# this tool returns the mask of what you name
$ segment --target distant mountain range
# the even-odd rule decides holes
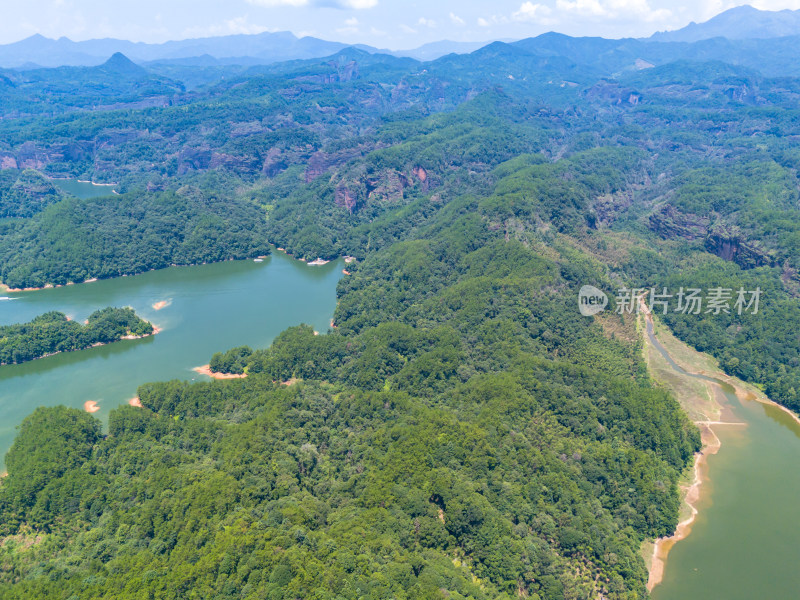
[[[309,37],[299,38],[290,32],[266,32],[252,35],[245,34],[184,40],[153,44],[106,38],[75,42],[64,37],[54,40],[37,34],[15,43],[0,46],[0,68],[25,69],[44,67],[101,65],[116,53],[121,53],[138,64],[183,67],[207,67],[268,65],[280,62],[328,57],[347,48],[356,48],[371,54],[382,54],[431,62],[449,54],[467,54],[488,46],[491,42],[458,42],[443,40],[405,51],[392,51],[359,44],[352,45]],[[763,11],[749,6],[740,6],[726,11],[701,24],[693,23],[677,31],[661,32],[642,40],[627,39],[577,38],[551,33],[519,42],[527,50],[547,54],[551,52],[585,64],[602,63],[606,66],[616,63],[619,68],[639,58],[655,64],[681,56],[688,59],[717,60],[754,66],[747,56],[756,44],[761,55],[765,50],[757,40],[783,38],[783,42],[775,42],[775,52],[769,52],[769,57],[781,64],[792,58],[800,36],[800,10]],[[641,50],[644,43],[654,45],[648,50]],[[784,67],[772,70],[785,72]]]
[[[247,57],[245,64],[267,63],[306,58],[314,58],[331,55],[346,47],[345,43],[331,42],[310,37],[298,38],[289,32],[277,32],[252,35],[237,35],[166,42],[161,44],[150,44],[114,39],[99,39],[76,42],[64,37],[57,40],[49,39],[37,34],[16,43],[0,46],[0,66],[11,68],[38,66],[50,67],[66,65],[81,66],[92,66],[101,64],[118,51],[137,63],[192,58],[206,55],[225,62],[242,62],[224,60]]]
[[[649,40],[663,42],[694,42],[719,37],[723,37],[731,40],[752,39],[765,39],[800,35],[800,10],[763,11],[747,5],[733,8],[723,12],[707,21],[699,24],[693,22],[679,30],[655,33]]]
[[[445,40],[427,44],[412,50],[393,52],[359,44],[350,45],[311,37],[299,38],[289,32],[265,33],[250,35],[235,35],[165,42],[161,44],[152,44],[107,38],[76,42],[64,37],[54,40],[37,34],[15,43],[0,46],[0,67],[29,69],[38,67],[77,66],[94,66],[104,63],[112,54],[121,53],[137,63],[156,62],[203,66],[234,64],[246,65],[269,64],[292,60],[327,57],[351,46],[372,53],[383,53],[401,57],[411,57],[420,60],[433,60],[449,53],[469,53],[490,42],[454,42]]]

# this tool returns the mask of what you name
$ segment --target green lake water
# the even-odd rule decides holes
[[[703,484],[700,501],[697,505],[699,512],[688,537],[674,545],[669,553],[662,583],[654,588],[651,595],[654,600],[795,600],[800,597],[800,427],[789,414],[776,407],[753,401],[740,401],[729,384],[712,379],[721,384],[727,403],[725,421],[745,422],[746,426],[716,426],[712,427],[722,443],[718,453],[708,457],[707,480]],[[658,342],[656,348],[668,357]],[[672,368],[681,369],[670,360]]]
[[[80,199],[86,199],[103,196],[112,195],[114,187],[110,185],[100,185],[75,179],[52,179],[54,185]]]
[[[58,310],[82,322],[94,310],[108,306],[131,306],[141,316],[164,330],[157,335],[139,340],[126,340],[105,346],[50,357],[21,364],[0,367],[0,464],[12,442],[19,423],[38,406],[65,405],[82,409],[87,400],[96,400],[101,410],[95,415],[105,421],[110,411],[136,395],[137,387],[144,382],[174,379],[207,379],[191,371],[193,367],[207,364],[212,354],[236,346],[267,347],[278,333],[291,326],[305,322],[321,333],[328,331],[336,303],[336,285],[342,276],[343,260],[312,267],[276,252],[261,263],[239,261],[189,267],[175,267],[143,274],[38,291],[0,294],[8,300],[0,300],[0,324],[21,323],[47,311]],[[157,312],[151,305],[165,300],[170,304]]]

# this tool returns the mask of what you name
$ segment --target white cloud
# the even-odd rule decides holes
[[[487,18],[479,17],[477,20],[477,24],[481,27],[490,27],[493,25],[505,24],[509,22],[508,18],[504,16],[493,15]]]
[[[399,26],[401,30],[405,33],[410,34],[416,34],[417,30],[405,24],[400,24]]]
[[[570,13],[577,16],[592,18],[637,20],[650,22],[668,20],[673,15],[669,9],[652,9],[647,0],[557,0],[556,9],[561,12]]]
[[[426,17],[420,17],[417,23],[419,25],[425,27],[431,28],[435,28],[437,24],[435,20],[424,18]]]
[[[309,5],[309,0],[247,0],[248,3],[254,5],[267,7],[288,6],[299,7]]]
[[[244,17],[237,17],[217,24],[206,27],[193,27],[184,30],[183,36],[187,38],[208,37],[238,34],[256,34],[276,30],[260,25],[251,23]]]
[[[452,12],[450,12],[449,15],[450,21],[455,25],[461,26],[465,25],[465,21],[460,17]]]
[[[324,7],[344,9],[367,9],[375,7],[378,3],[378,0],[245,0],[250,4],[265,7],[277,7],[281,6],[298,7],[310,6],[317,7]]]
[[[552,10],[548,6],[540,4],[535,4],[529,1],[525,1],[517,11],[512,14],[513,20],[518,21],[538,22],[542,23],[551,21],[548,17],[552,14]]]
[[[559,11],[576,13],[581,16],[606,16],[608,13],[602,4],[597,0],[557,0],[556,7]]]
[[[264,32],[269,30],[269,28],[257,24],[249,23],[245,17],[240,17],[228,20],[225,23],[225,24],[230,33],[251,34],[255,34]]]
[[[375,7],[378,3],[378,0],[335,0],[329,4],[331,4],[338,8],[367,9]],[[329,3],[319,3],[327,5]]]
[[[352,17],[344,20],[344,26],[336,29],[337,33],[349,35],[355,34],[359,32],[359,23],[358,18]]]
[[[800,0],[758,0],[751,2],[728,2],[732,5],[745,4],[751,4],[752,6],[761,10],[768,10],[775,11],[785,9],[790,9],[795,10],[800,9]],[[730,9],[730,6],[725,7]]]

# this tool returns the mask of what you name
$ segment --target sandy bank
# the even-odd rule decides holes
[[[97,402],[98,401],[94,401],[90,400],[91,401],[86,401],[84,404],[84,409],[85,411],[90,413],[94,413],[100,410],[100,408]]]
[[[129,400],[128,403],[130,406],[142,408],[143,406],[141,402],[139,397],[134,397]]]
[[[161,328],[151,323],[153,330],[151,334],[139,335],[130,335],[122,336],[119,340],[134,340],[146,338],[152,336],[159,334],[162,330]],[[96,344],[99,345],[107,345],[105,344]],[[113,341],[108,343],[114,343]],[[88,321],[85,323],[88,324]]]
[[[788,408],[771,400],[762,392],[753,386],[736,378],[723,373],[709,373],[700,369],[699,374],[715,377],[727,383],[733,387],[738,398],[743,401],[755,401],[766,405],[770,405],[775,407],[789,415],[799,426],[800,424],[800,416]]]
[[[239,379],[246,378],[248,374],[237,374],[219,373],[211,371],[210,365],[203,365],[192,369],[194,372],[211,377],[212,378],[220,380],[235,379]]]
[[[90,180],[83,180],[77,179],[76,181],[80,183],[85,183],[100,187],[111,187],[118,186],[118,183],[96,183]],[[57,181],[64,178],[50,178]]]
[[[44,289],[48,286],[43,287],[39,287],[17,288],[11,288],[4,285],[2,291],[13,293],[26,292],[35,291],[39,291]],[[52,287],[54,286],[49,286]]]
[[[703,446],[701,452],[696,453],[693,470],[693,478],[690,484],[682,488],[683,496],[683,501],[690,511],[689,516],[679,522],[672,536],[659,538],[655,540],[647,585],[648,592],[662,581],[668,555],[674,544],[688,536],[696,519],[698,512],[697,505],[701,497],[702,485],[707,479],[707,457],[716,454],[721,446],[720,440],[708,424],[700,426]]]
[[[296,260],[299,260],[310,266],[321,266],[329,263],[336,259],[327,260],[319,257],[311,261],[306,261],[305,258],[295,258],[294,255],[282,247],[275,246],[275,250],[283,253],[287,256]],[[346,255],[340,256],[346,264],[354,263],[357,261],[356,257]],[[345,268],[344,274],[350,274]],[[266,257],[258,257],[262,259]]]
[[[166,307],[170,306],[172,302],[172,298],[164,300],[158,301],[152,304],[152,308],[157,311],[161,310]]]
[[[0,291],[15,293],[23,292],[42,291],[40,290],[59,288],[76,284],[73,282],[68,282],[65,284],[56,284],[48,283],[43,286],[39,287],[12,288],[4,284],[0,284]],[[97,281],[99,280],[95,278],[84,281],[84,283],[89,283]]]
[[[724,405],[724,394],[719,383],[699,380],[674,370],[653,345],[648,335],[644,332],[645,352],[648,369],[653,377],[670,390],[701,431],[702,450],[695,455],[691,481],[681,486],[684,518],[679,522],[673,535],[655,540],[652,551],[647,588],[649,592],[662,581],[668,555],[673,545],[689,535],[698,513],[698,505],[703,493],[703,485],[707,480],[707,459],[718,452],[721,446],[719,438],[713,429],[717,427],[740,427],[748,425],[725,413],[730,412]],[[672,336],[668,329],[660,331],[654,327],[654,336],[676,364],[690,374],[705,375],[730,385],[740,399],[755,399],[772,404],[776,404],[768,399],[759,399],[757,394],[745,383],[718,370],[712,358],[693,349]],[[652,322],[652,316],[645,312],[644,323]]]

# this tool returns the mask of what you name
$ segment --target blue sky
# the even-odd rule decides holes
[[[268,31],[285,31],[351,43],[365,43],[382,48],[403,49],[442,39],[465,41],[531,37],[550,30],[574,35],[597,35],[607,37],[644,37],[656,31],[681,27],[692,21],[703,21],[732,6],[749,3],[763,10],[800,9],[800,0],[760,0],[749,2],[730,0],[496,0],[489,1],[453,0],[404,1],[395,0],[0,0],[0,43],[9,43],[37,33],[50,37],[66,36],[74,40],[107,37],[153,42],[187,38]]]

